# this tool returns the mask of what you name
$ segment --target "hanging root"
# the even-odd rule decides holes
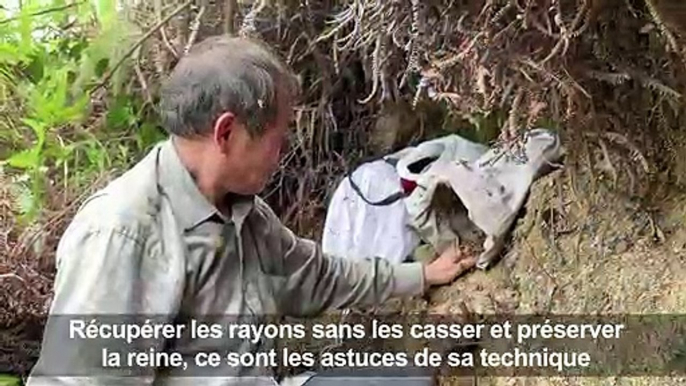
[[[239,36],[245,37],[255,35],[257,31],[255,20],[260,13],[266,8],[267,4],[267,0],[258,0],[253,6],[244,19],[241,27],[239,31]]]

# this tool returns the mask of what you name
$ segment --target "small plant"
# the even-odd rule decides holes
[[[94,7],[86,2],[51,7],[39,1],[23,6],[15,16],[7,16],[0,25],[0,92],[4,97],[0,103],[0,111],[9,112],[0,121],[4,133],[0,138],[1,165],[7,169],[19,197],[18,208],[25,222],[34,221],[41,212],[48,194],[55,191],[77,192],[96,176],[114,167],[127,165],[136,159],[130,151],[143,150],[160,138],[156,129],[145,121],[147,116],[142,99],[122,88],[128,72],[126,66],[111,67],[111,63],[119,62],[138,32],[120,18],[113,0],[100,0]],[[108,92],[96,95],[93,91],[99,88],[106,79],[109,87]],[[98,112],[99,106],[106,108],[103,112]]]
[[[8,375],[0,375],[0,386],[21,386],[21,379]]]

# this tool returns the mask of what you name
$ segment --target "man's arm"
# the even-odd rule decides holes
[[[110,352],[121,352],[121,365],[125,365],[126,353],[136,348],[136,344],[114,339],[80,339],[81,333],[86,332],[94,319],[101,323],[124,323],[137,314],[172,313],[161,299],[153,299],[162,295],[150,291],[150,282],[156,282],[154,268],[150,261],[158,260],[147,252],[148,230],[141,220],[116,218],[104,213],[97,219],[92,212],[89,216],[86,212],[78,214],[65,233],[58,246],[56,258],[57,270],[54,286],[54,296],[47,325],[44,334],[40,358],[27,385],[63,385],[86,384],[98,386],[112,383],[98,369],[103,363],[103,348],[108,347]],[[116,384],[148,384],[141,379],[130,378],[125,381],[116,379]],[[150,304],[156,304],[156,309],[151,309]],[[88,377],[78,380],[77,376]]]
[[[295,316],[315,315],[327,309],[338,309],[355,306],[378,305],[394,297],[421,295],[429,286],[447,283],[475,265],[475,259],[462,257],[457,250],[452,249],[445,252],[429,266],[418,262],[405,263],[397,265],[381,258],[357,259],[349,259],[323,254],[321,246],[313,241],[298,237],[292,231],[282,224],[269,208],[264,208],[265,213],[272,225],[272,230],[280,240],[281,244],[283,274],[287,279],[283,294],[286,301],[282,302],[285,313]]]

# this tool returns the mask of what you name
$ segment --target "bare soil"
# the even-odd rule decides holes
[[[536,182],[532,189],[525,214],[516,226],[512,246],[500,263],[488,272],[473,272],[448,287],[438,289],[432,293],[426,306],[430,311],[448,314],[459,314],[467,311],[482,314],[498,314],[503,313],[526,314],[548,313],[559,314],[677,314],[686,312],[686,229],[682,224],[686,216],[686,193],[677,190],[669,191],[656,205],[648,210],[602,181],[593,183],[589,174],[576,175],[565,171],[558,171]],[[686,378],[616,378],[498,378],[478,379],[479,385],[517,386],[532,385],[550,386],[565,385],[630,385],[634,386],[686,384]],[[477,380],[446,378],[441,381],[442,385],[477,385]]]

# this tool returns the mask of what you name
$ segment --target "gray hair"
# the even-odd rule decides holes
[[[162,87],[160,98],[160,114],[164,128],[170,134],[185,137],[202,136],[210,132],[215,120],[223,113],[229,111],[235,114],[240,121],[245,124],[251,135],[258,136],[262,134],[266,125],[275,121],[278,111],[278,100],[280,96],[289,99],[298,98],[300,91],[299,85],[296,77],[271,49],[254,39],[223,36],[215,36],[206,39],[194,46],[187,55],[180,60]]]

